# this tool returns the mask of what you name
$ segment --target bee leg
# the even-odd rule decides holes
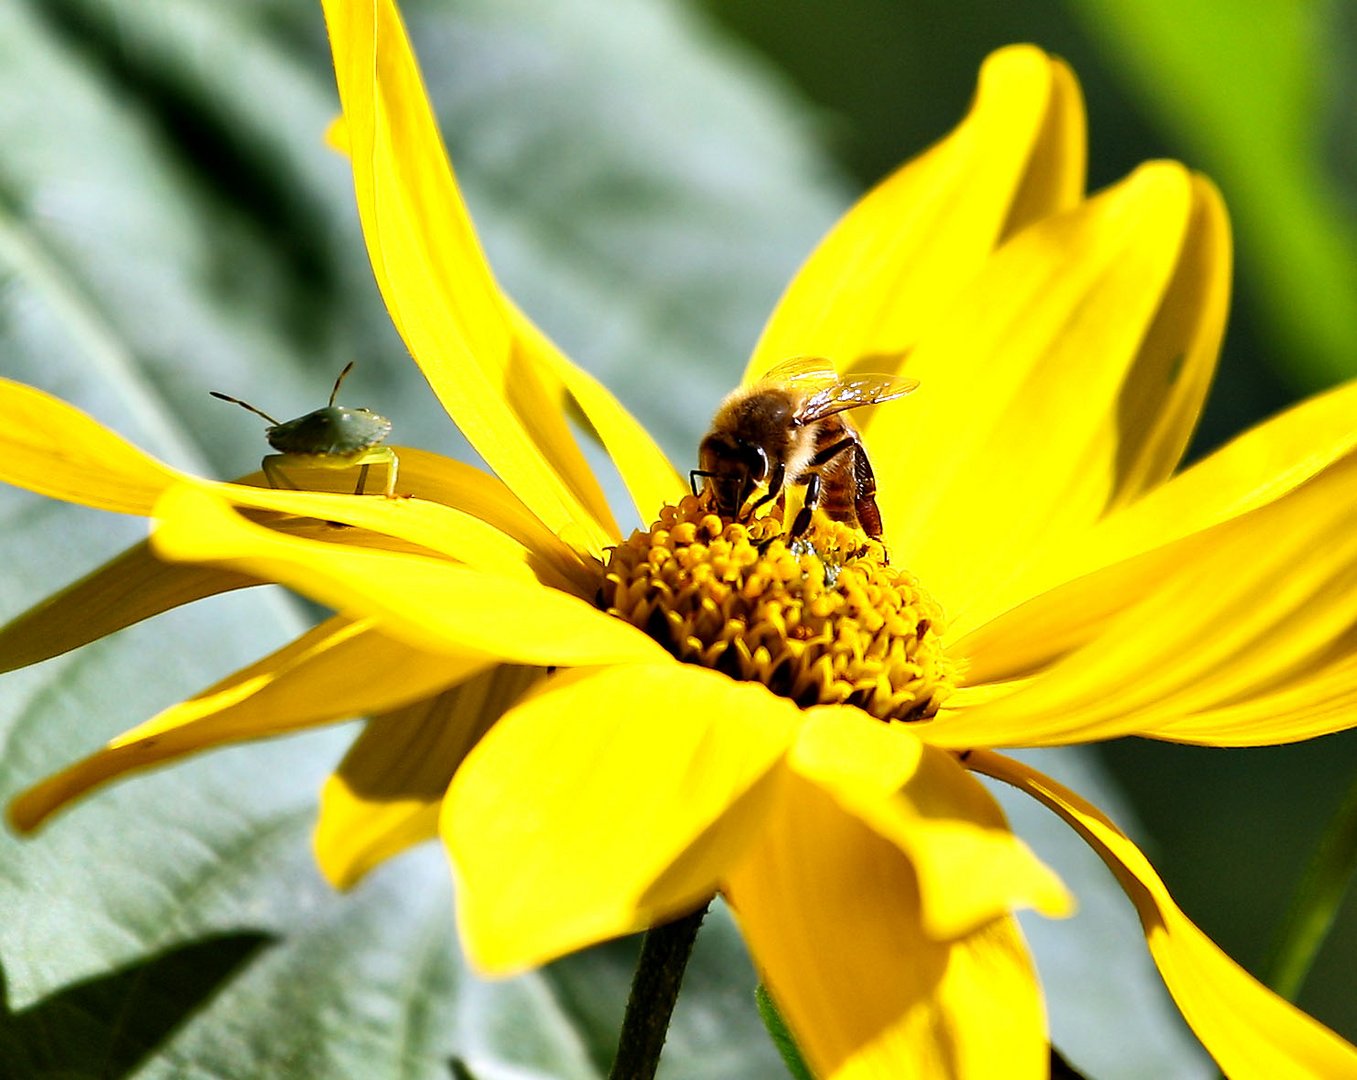
[[[854,447],[862,448],[856,439],[852,437],[847,437],[819,451],[810,459],[808,468],[818,468],[826,464],[842,453]]]
[[[803,505],[794,522],[790,535],[793,540],[802,535],[809,529],[813,512],[819,506],[822,484],[820,472],[812,471],[819,469],[843,453],[859,445],[854,437],[849,436],[818,451],[811,459],[807,466],[808,478]]]
[[[785,482],[786,468],[784,463],[779,462],[773,468],[768,484],[768,491],[751,505],[744,515],[751,519],[757,510],[777,497],[781,492]],[[741,498],[742,503],[747,496]]]
[[[861,444],[855,444],[853,467],[856,489],[854,507],[860,527],[870,538],[879,540],[882,534],[882,525],[879,510],[875,498],[877,488],[873,470],[866,453]]]
[[[806,486],[803,504],[796,517],[789,535],[791,539],[795,540],[807,532],[810,526],[814,510],[819,505],[821,489],[821,482],[819,473],[812,473]]]
[[[356,495],[362,495],[370,467],[369,463],[360,466],[358,481],[354,493]]]
[[[876,485],[873,471],[864,449],[859,445],[855,454],[853,465],[856,489],[854,504],[854,509],[859,525],[869,538],[881,545],[881,563],[889,565],[889,551],[881,537],[883,532],[879,509],[875,499]]]

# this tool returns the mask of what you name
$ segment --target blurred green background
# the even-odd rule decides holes
[[[1069,59],[1088,98],[1092,187],[1112,182],[1147,157],[1176,157],[1214,177],[1234,215],[1237,296],[1219,375],[1194,454],[1313,390],[1349,377],[1357,359],[1357,14],[1345,3],[1116,0],[1059,3],[691,0],[412,0],[402,6],[466,194],[497,272],[516,297],[583,364],[602,376],[684,464],[783,285],[818,236],[864,187],[947,131],[964,111],[984,54],[1005,42],[1031,40]],[[345,396],[394,417],[397,441],[466,454],[407,359],[372,286],[343,163],[319,143],[336,103],[318,5],[301,0],[0,0],[0,372],[66,397],[173,463],[223,477],[254,469],[264,441],[254,420],[207,397],[214,388],[290,416],[315,407],[346,360],[360,359]],[[348,897],[332,897],[308,860],[316,787],[352,733],[328,731],[219,753],[114,787],[59,819],[34,843],[0,836],[0,943],[9,1013],[0,1016],[0,1076],[444,1076],[454,1054],[481,1076],[600,1076],[616,1026],[633,946],[624,942],[505,985],[476,982],[455,959],[445,867],[432,848],[395,861]],[[1357,767],[1357,740],[1347,734],[1285,749],[1220,752],[1129,742],[1041,762],[1131,826],[1189,915],[1242,964],[1259,973],[1298,874]],[[259,591],[169,616],[0,682],[0,798],[285,640],[307,613]],[[1084,912],[1070,924],[1027,923],[1049,991],[1057,1041],[1092,1077],[1210,1076],[1162,1000],[1125,900],[1051,820],[1015,806],[1015,823],[1079,892]],[[662,1076],[765,1077],[776,1067],[759,1035],[738,938],[721,915],[703,936]],[[0,489],[0,619],[8,618],[144,534],[143,525]],[[1357,1038],[1357,911],[1350,896],[1300,1002],[1350,1039]]]

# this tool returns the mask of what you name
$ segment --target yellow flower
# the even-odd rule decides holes
[[[872,191],[822,243],[789,287],[752,355],[746,383],[791,355],[829,356],[844,370],[906,370],[924,389],[863,419],[890,554],[818,516],[804,537],[782,536],[777,515],[739,524],[709,517],[650,439],[597,383],[562,357],[496,286],[454,183],[394,4],[326,0],[348,148],[371,263],[394,322],[441,402],[499,478],[419,450],[400,449],[400,498],[339,494],[346,478],[318,469],[301,492],[207,482],[166,468],[71,408],[29,387],[0,383],[0,469],[6,481],[86,505],[154,518],[151,538],[0,632],[5,667],[32,663],[194,598],[261,582],[283,582],[338,612],[290,645],[143,725],[17,798],[9,815],[25,831],[96,784],[203,748],[366,713],[373,718],[325,789],[315,848],[325,874],[343,888],[407,845],[441,834],[459,885],[458,917],[468,954],[488,971],[514,971],[687,912],[718,890],[729,898],[761,972],[816,1070],[827,1076],[1044,1075],[1048,1047],[1039,989],[1012,911],[1066,912],[1065,890],[1010,831],[975,771],[1020,787],[1070,823],[1110,867],[1139,911],[1154,960],[1196,1034],[1230,1076],[1335,1076],[1357,1073],[1354,1048],[1253,981],[1186,920],[1140,852],[1095,807],[998,750],[1138,735],[1220,746],[1299,740],[1347,726],[1357,690],[1346,587],[1357,559],[1351,387],[1302,404],[1175,476],[1210,378],[1228,303],[1229,241],[1223,206],[1208,182],[1171,163],[1148,164],[1108,191],[1085,198],[1083,109],[1072,74],[1033,47],[1006,48],[986,61],[973,110],[950,136]],[[625,540],[570,431],[572,414],[607,448],[649,530]]]

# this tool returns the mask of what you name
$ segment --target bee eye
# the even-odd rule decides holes
[[[755,482],[762,482],[767,479],[770,467],[767,452],[762,446],[754,446],[750,448],[753,452],[749,456],[749,474]]]

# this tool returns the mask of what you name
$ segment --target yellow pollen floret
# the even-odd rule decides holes
[[[744,523],[726,523],[692,497],[665,509],[649,531],[638,531],[611,552],[599,598],[600,607],[648,632],[680,660],[720,670],[737,679],[760,682],[804,707],[827,703],[850,703],[883,720],[917,720],[933,716],[952,687],[954,667],[941,648],[941,611],[912,575],[887,564],[884,549],[860,532],[817,513],[805,535],[789,543],[775,514]]]

